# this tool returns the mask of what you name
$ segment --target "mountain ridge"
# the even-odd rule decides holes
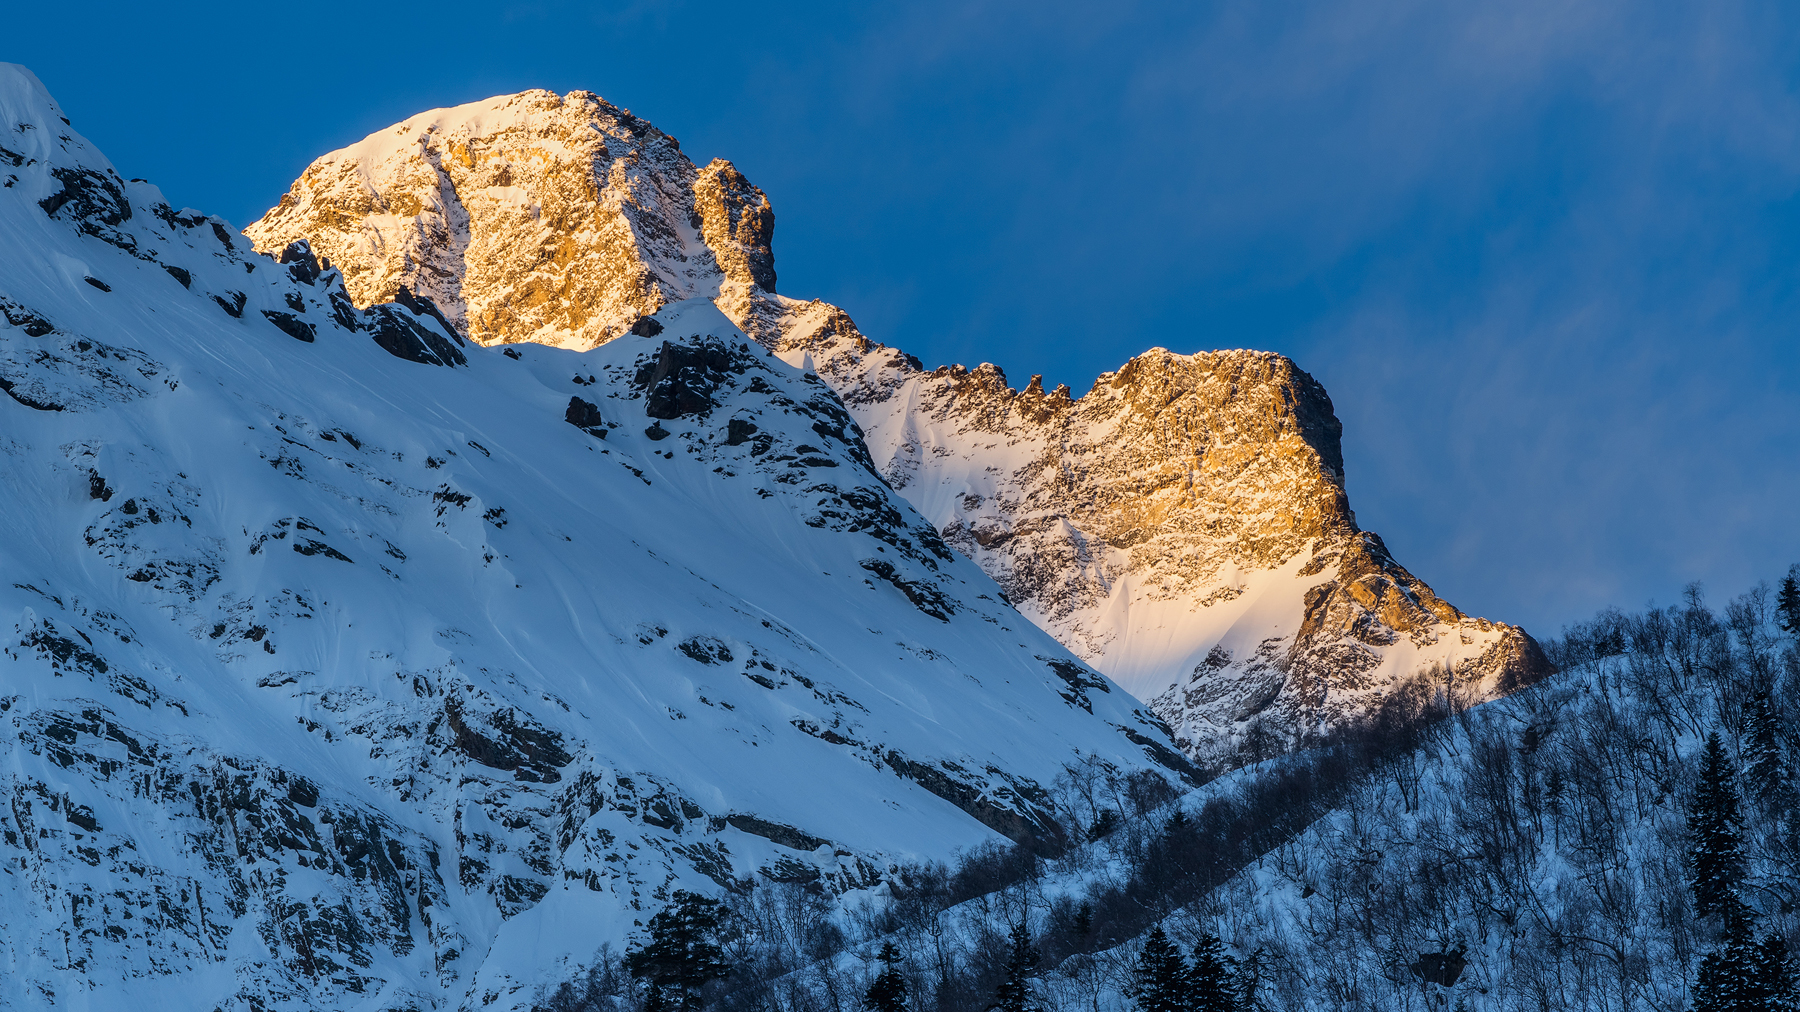
[[[1396,694],[1448,691],[1468,700],[1489,698],[1541,678],[1551,667],[1534,640],[1519,627],[1466,616],[1397,563],[1377,536],[1361,531],[1348,504],[1338,422],[1325,389],[1289,359],[1263,352],[1144,352],[1076,398],[1065,385],[1046,392],[1037,377],[1015,392],[995,366],[925,368],[916,358],[867,340],[841,308],[776,294],[769,198],[722,159],[697,168],[672,139],[592,94],[534,91],[422,114],[314,162],[272,211],[245,231],[266,251],[301,237],[337,253],[355,290],[375,295],[406,281],[485,307],[530,301],[543,288],[585,293],[569,326],[462,324],[472,340],[591,346],[626,332],[661,299],[710,297],[739,327],[794,366],[816,369],[857,417],[885,480],[927,515],[945,539],[982,566],[1033,621],[1145,700],[1175,729],[1192,757],[1214,765],[1238,763],[1247,740],[1255,751],[1296,747],[1324,729],[1362,718]],[[483,257],[457,259],[474,247],[516,250],[512,275],[495,274]],[[415,216],[364,212],[369,201],[419,210]],[[568,137],[603,136],[608,142],[570,153]],[[581,229],[545,229],[542,214]]]
[[[872,472],[856,422],[824,383],[777,360],[701,298],[666,303],[635,333],[591,351],[467,344],[410,285],[392,301],[356,307],[338,270],[300,243],[260,256],[216,218],[169,206],[153,185],[127,180],[69,124],[29,70],[0,64],[0,389],[0,503],[14,534],[0,541],[0,726],[0,1008],[529,1008],[540,982],[628,935],[673,889],[876,891],[913,863],[1004,840],[1050,847],[1059,832],[1046,791],[1074,755],[1155,780],[1197,778],[1154,716],[997,600],[998,589]]]

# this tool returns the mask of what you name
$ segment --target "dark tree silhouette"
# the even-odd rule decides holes
[[[1751,970],[1760,990],[1761,1007],[1769,1012],[1793,1012],[1800,1009],[1800,976],[1797,976],[1784,939],[1778,934],[1770,934],[1756,948],[1751,957]]]
[[[1147,934],[1136,964],[1128,994],[1134,1001],[1139,1012],[1187,1012],[1190,1008],[1187,964],[1161,927],[1157,925]]]
[[[1793,567],[1782,580],[1777,598],[1778,621],[1783,629],[1800,636],[1800,577],[1795,573],[1800,567]]]
[[[1729,924],[1740,915],[1741,902],[1736,894],[1744,873],[1741,833],[1741,813],[1731,764],[1716,730],[1708,737],[1688,822],[1690,838],[1691,886],[1697,911],[1704,916],[1724,916]]]
[[[1777,795],[1785,785],[1786,773],[1781,749],[1779,724],[1768,692],[1759,692],[1754,699],[1747,723],[1748,740],[1744,749],[1748,792],[1762,801]]]
[[[1725,937],[1717,949],[1703,957],[1699,965],[1693,1001],[1693,1012],[1765,1012],[1764,988],[1756,972],[1758,948],[1754,943],[1748,916],[1740,909],[1728,914]]]
[[[649,1012],[677,1011],[694,1012],[702,1007],[701,991],[706,983],[725,977],[731,969],[714,937],[725,911],[717,901],[679,889],[673,895],[671,903],[651,919],[648,943],[627,953],[623,963],[631,976],[649,981],[650,991],[645,1008]]]
[[[908,1005],[908,995],[905,977],[901,967],[902,957],[893,942],[885,942],[877,957],[883,968],[864,994],[864,1007],[871,1012],[906,1012]]]
[[[1039,959],[1039,954],[1033,945],[1027,926],[1023,922],[1013,925],[1010,938],[1011,948],[1004,978],[996,990],[994,1004],[989,1008],[1001,1012],[1037,1012],[1029,979],[1031,970],[1035,968]]]
[[[1224,953],[1220,938],[1209,933],[1203,936],[1195,949],[1195,962],[1189,977],[1190,1008],[1195,1012],[1235,1012],[1238,1007],[1237,985],[1234,961]]]

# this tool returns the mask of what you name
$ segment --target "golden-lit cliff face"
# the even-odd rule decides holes
[[[719,295],[722,282],[775,288],[771,242],[775,222],[767,198],[726,161],[697,169],[680,151],[678,141],[590,93],[533,91],[418,116],[313,162],[268,215],[244,231],[263,251],[277,251],[301,236],[344,272],[347,289],[360,306],[392,300],[402,285],[429,297],[466,336],[483,343],[529,341],[581,348],[602,344],[670,301]]]
[[[837,307],[776,296],[770,201],[727,161],[695,167],[671,137],[591,94],[534,91],[421,115],[314,162],[275,209],[246,231],[264,251],[304,238],[341,269],[359,304],[391,300],[403,285],[434,300],[464,335],[484,344],[524,340],[587,349],[625,333],[669,301],[704,297],[792,365],[810,364],[855,414],[884,477],[937,525],[946,541],[979,563],[1023,613],[1154,707],[1199,758],[1223,762],[1286,746],[1430,692],[1485,699],[1541,677],[1550,667],[1523,629],[1464,616],[1396,562],[1376,535],[1359,530],[1345,493],[1340,426],[1324,388],[1286,357],[1257,351],[1144,352],[1076,398],[1064,387],[1011,389],[997,367],[925,369],[904,353],[869,342]]]
[[[1465,616],[1395,561],[1377,535],[1359,530],[1345,494],[1339,423],[1324,387],[1282,355],[1244,350],[1181,355],[1154,348],[1101,378],[1078,400],[1063,386],[1046,393],[1037,377],[1015,391],[996,367],[923,369],[901,353],[864,340],[842,314],[817,303],[797,310],[780,350],[792,362],[808,358],[856,414],[884,477],[938,526],[947,543],[979,562],[1026,615],[1154,707],[1198,759],[1228,762],[1250,752],[1278,750],[1366,717],[1384,705],[1417,706],[1425,695],[1444,694],[1466,704],[1528,684],[1551,670],[1536,643],[1518,627]]]

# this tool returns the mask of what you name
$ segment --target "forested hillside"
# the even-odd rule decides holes
[[[1598,614],[1545,646],[1561,673],[1513,697],[1470,707],[1429,679],[1418,679],[1365,726],[1300,754],[1256,763],[1175,799],[1144,777],[1119,777],[1097,761],[1072,763],[1057,792],[1071,843],[1055,854],[984,850],[957,866],[898,869],[875,893],[832,898],[802,885],[757,885],[729,898],[717,935],[731,972],[693,992],[711,1008],[894,1009],[899,981],[911,1010],[1054,1009],[1475,1010],[1792,1009],[1791,942],[1800,932],[1800,806],[1796,806],[1796,699],[1800,697],[1800,590],[1791,574],[1778,589],[1762,585],[1713,609],[1696,585],[1674,606]],[[638,1008],[651,991],[610,951],[583,975],[541,998],[544,1009]]]

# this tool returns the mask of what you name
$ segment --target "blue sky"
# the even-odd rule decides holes
[[[677,135],[692,157],[729,157],[774,200],[781,291],[842,304],[869,335],[937,363],[995,361],[1020,385],[1034,372],[1080,390],[1142,349],[1266,348],[1290,355],[1328,387],[1343,423],[1352,507],[1409,568],[1462,608],[1547,633],[1602,606],[1673,600],[1689,579],[1724,598],[1800,559],[1800,8],[1776,3],[1477,2],[1068,4],[788,5],[775,10],[739,3],[332,5],[90,5],[10,11],[0,59],[29,65],[122,172],[156,181],[171,199],[247,224],[274,202],[311,158],[421,110],[533,87],[593,90]]]

